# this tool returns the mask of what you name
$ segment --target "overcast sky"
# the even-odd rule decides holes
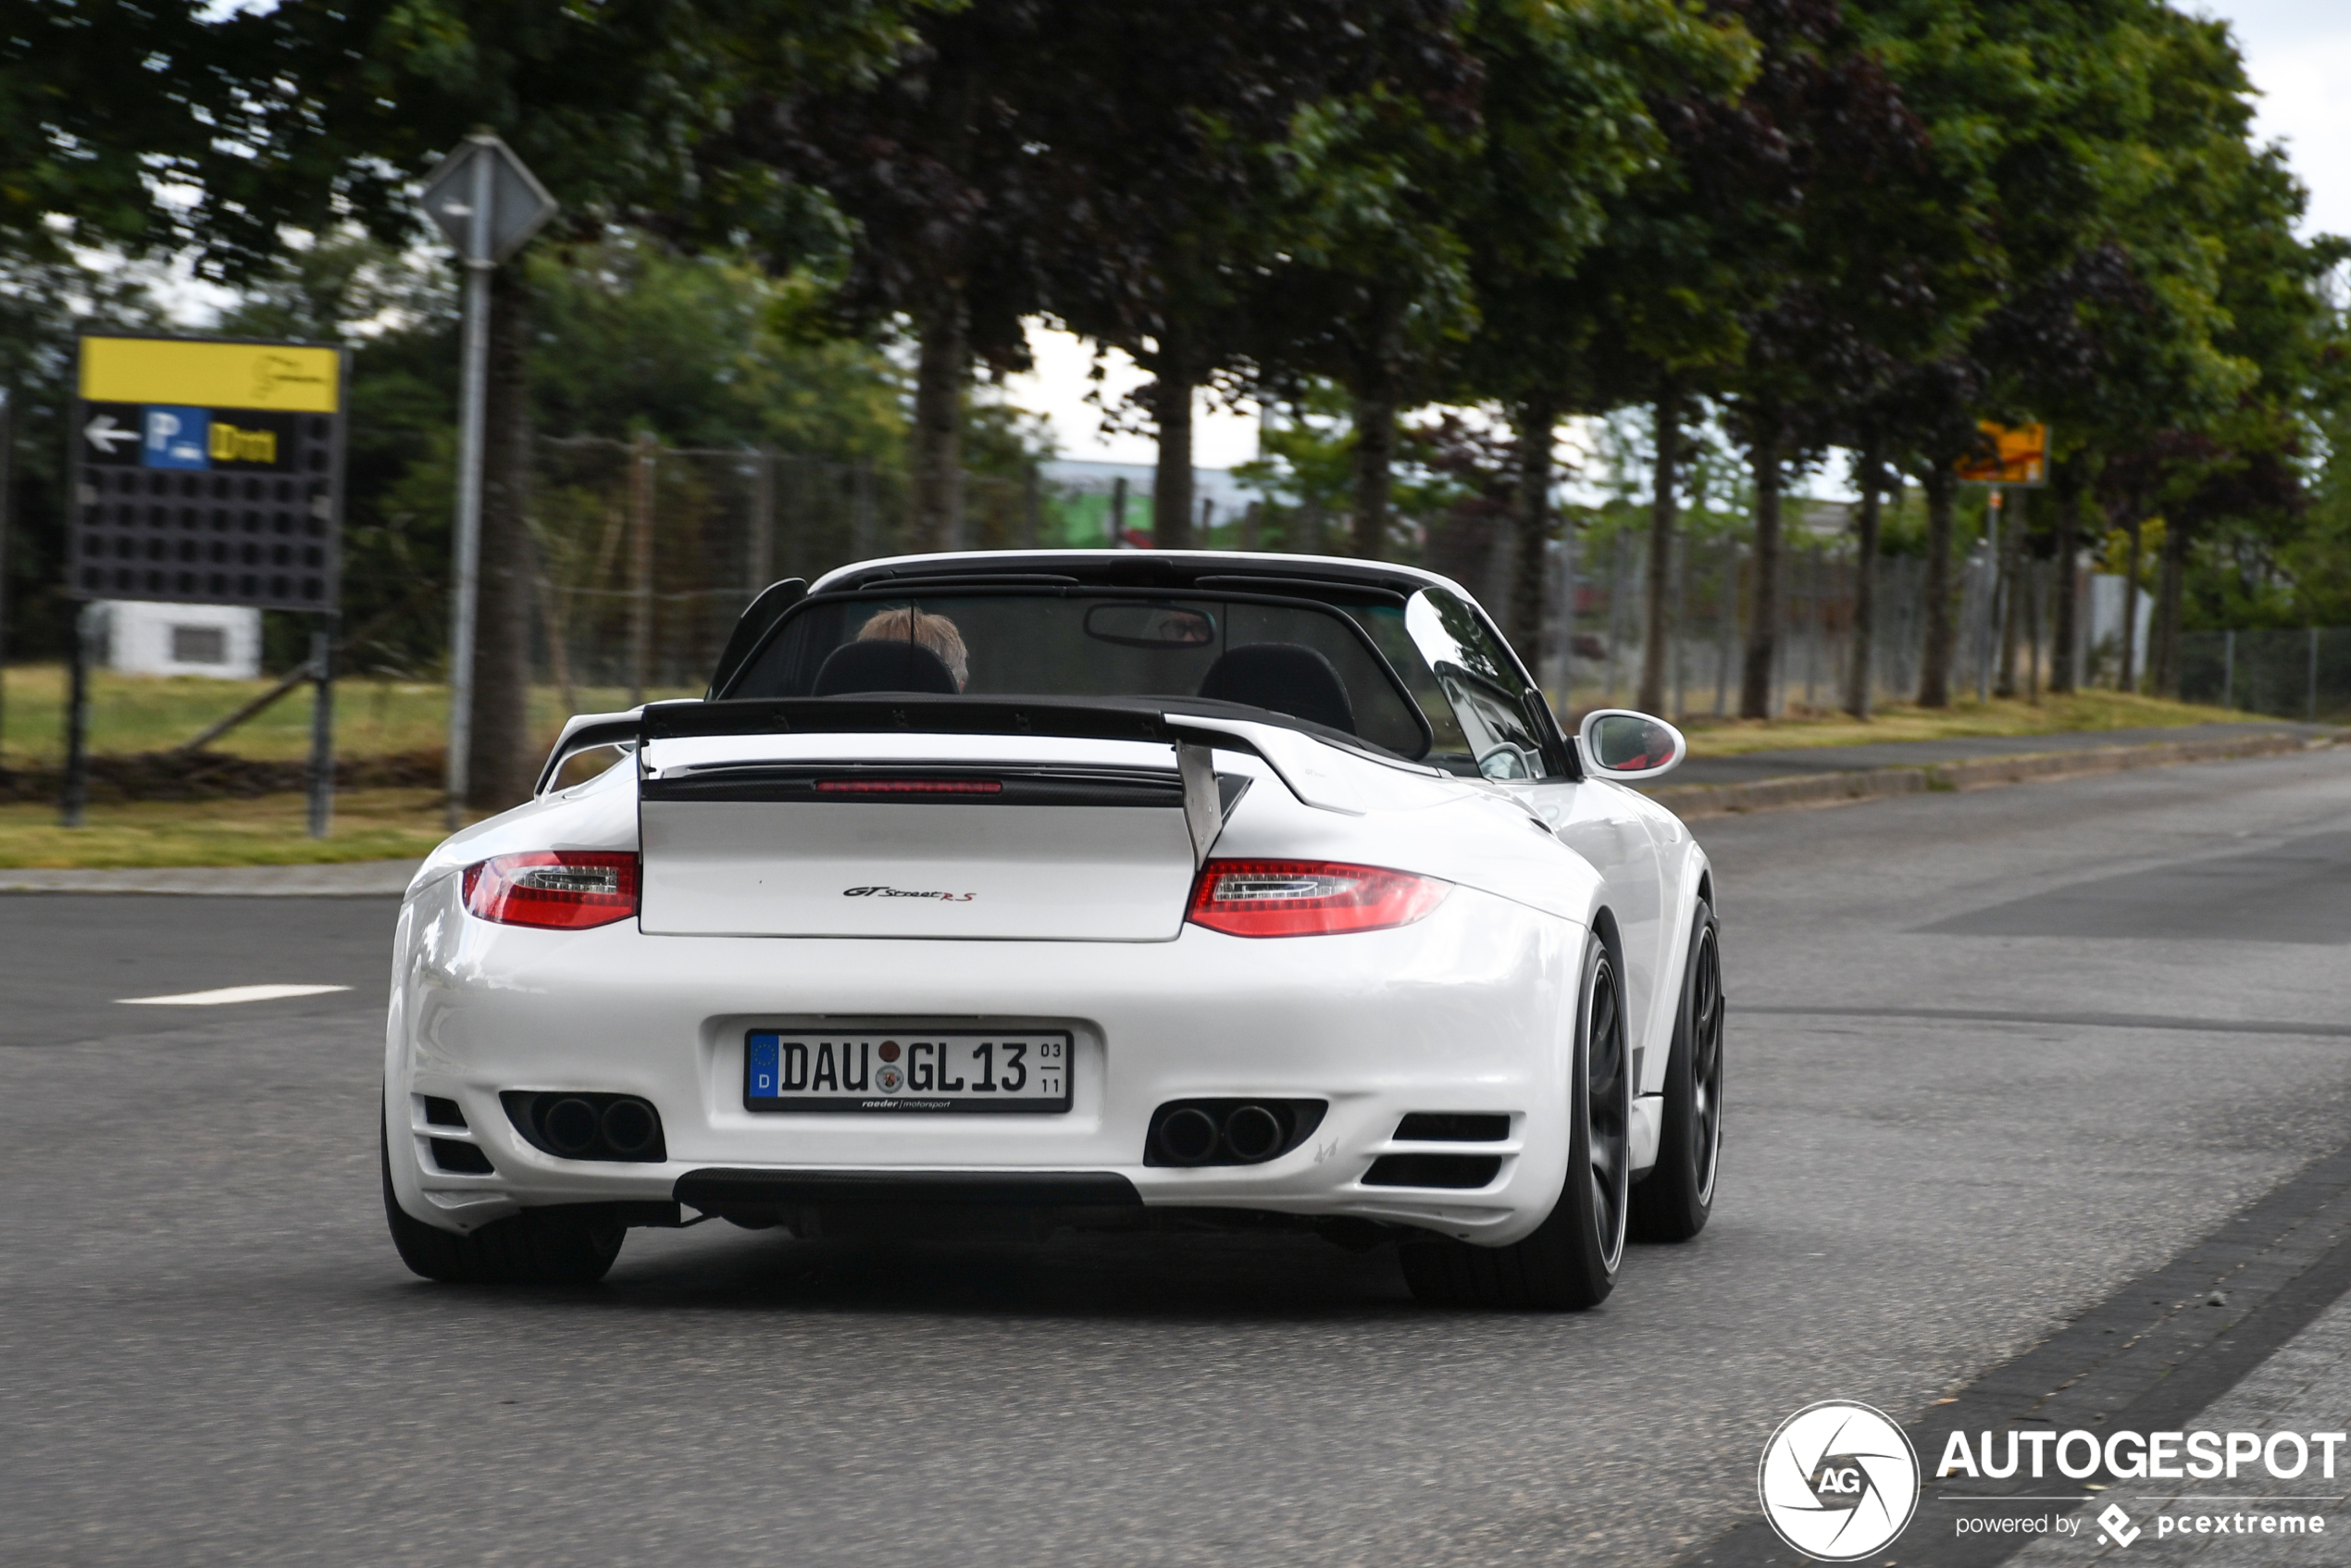
[[[2260,90],[2258,135],[2283,143],[2310,197],[2307,230],[2351,234],[2351,0],[2188,0],[2185,8],[2226,19],[2233,26],[2255,85]],[[1145,463],[1153,460],[1152,442],[1142,436],[1101,436],[1097,414],[1085,404],[1090,356],[1086,345],[1061,333],[1034,333],[1038,369],[1011,387],[1012,401],[1050,417],[1064,455]],[[1196,460],[1203,467],[1228,467],[1255,455],[1256,423],[1252,414],[1220,414],[1204,409],[1195,420]],[[1110,385],[1122,392],[1142,378],[1118,355]]]

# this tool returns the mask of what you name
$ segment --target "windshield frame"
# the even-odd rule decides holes
[[[823,607],[894,601],[918,604],[928,588],[939,588],[939,598],[998,597],[1110,599],[1164,604],[1190,600],[1311,610],[1342,625],[1387,683],[1420,732],[1421,750],[1411,757],[1359,736],[1347,736],[1350,745],[1419,765],[1437,748],[1437,733],[1407,683],[1361,624],[1340,605],[1313,597],[1170,585],[1091,584],[1079,581],[996,581],[942,577],[927,582],[922,578],[886,579],[802,596],[777,617],[729,673],[726,688],[712,694],[720,701],[733,698],[739,686],[796,620]],[[1402,597],[1384,589],[1334,583],[1334,594],[1401,603]],[[1316,734],[1337,733],[1277,710],[1250,708],[1281,725]],[[796,698],[790,700],[822,702],[869,700],[871,694],[849,693],[838,698]],[[980,692],[968,700],[1001,703],[1006,694]],[[1163,700],[1171,703],[1202,701],[1197,697],[1170,693]],[[1057,702],[1087,701],[1051,693],[1036,693]],[[964,701],[962,694],[934,697],[934,701]],[[1123,695],[1111,700],[1127,704],[1136,699]]]

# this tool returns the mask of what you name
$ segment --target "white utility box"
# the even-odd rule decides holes
[[[248,607],[127,601],[106,602],[109,668],[124,673],[164,676],[192,675],[241,679],[257,678],[261,672],[261,611]]]

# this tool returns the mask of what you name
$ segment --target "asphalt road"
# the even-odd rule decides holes
[[[382,1234],[373,1136],[388,901],[0,897],[0,1562],[21,1563],[1097,1564],[1666,1562],[1752,1515],[1755,1457],[1774,1425],[1804,1402],[1843,1395],[1909,1416],[2038,1341],[2351,1136],[2351,750],[1703,823],[1723,889],[1734,1031],[1726,1187],[1712,1228],[1688,1247],[1636,1249],[1608,1305],[1574,1318],[1427,1312],[1408,1300],[1391,1259],[1300,1238],[1128,1238],[852,1247],[727,1229],[635,1233],[605,1287],[576,1295],[450,1290],[408,1276]],[[351,993],[196,1011],[119,1006],[118,998],[263,981],[353,985]]]

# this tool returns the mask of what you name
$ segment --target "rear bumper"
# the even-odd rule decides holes
[[[913,1207],[1139,1207],[1142,1201],[1132,1182],[1116,1173],[1055,1172],[934,1173],[703,1169],[679,1176],[673,1190],[678,1202],[704,1213],[737,1214],[845,1205],[900,1205]]]
[[[1572,923],[1465,888],[1414,927],[1341,937],[1248,940],[1189,927],[1169,943],[647,937],[630,924],[567,934],[488,926],[454,906],[454,877],[419,890],[404,912],[385,1064],[395,1193],[417,1219],[462,1231],[535,1204],[676,1200],[706,1212],[852,1202],[881,1183],[887,1202],[1219,1207],[1385,1221],[1499,1245],[1524,1236],[1550,1211],[1564,1170],[1568,1016],[1584,932]],[[1065,1114],[939,1116],[750,1112],[741,1098],[745,1033],[822,1020],[836,1027],[1064,1028],[1073,1035],[1073,1108]],[[1323,1100],[1330,1109],[1301,1145],[1262,1164],[1177,1167],[1143,1163],[1151,1114],[1169,1100],[1254,1096]],[[510,1089],[638,1094],[659,1109],[667,1160],[629,1164],[559,1159],[524,1140],[499,1102]],[[1390,1187],[1363,1180],[1383,1153],[1491,1155],[1494,1178],[1474,1188]],[[1413,1112],[1505,1114],[1508,1137],[1476,1144],[1399,1141],[1399,1123]],[[494,1169],[471,1175],[445,1168],[430,1141],[454,1139],[476,1145]],[[468,1126],[460,1132],[427,1122],[426,1096],[456,1101]]]

